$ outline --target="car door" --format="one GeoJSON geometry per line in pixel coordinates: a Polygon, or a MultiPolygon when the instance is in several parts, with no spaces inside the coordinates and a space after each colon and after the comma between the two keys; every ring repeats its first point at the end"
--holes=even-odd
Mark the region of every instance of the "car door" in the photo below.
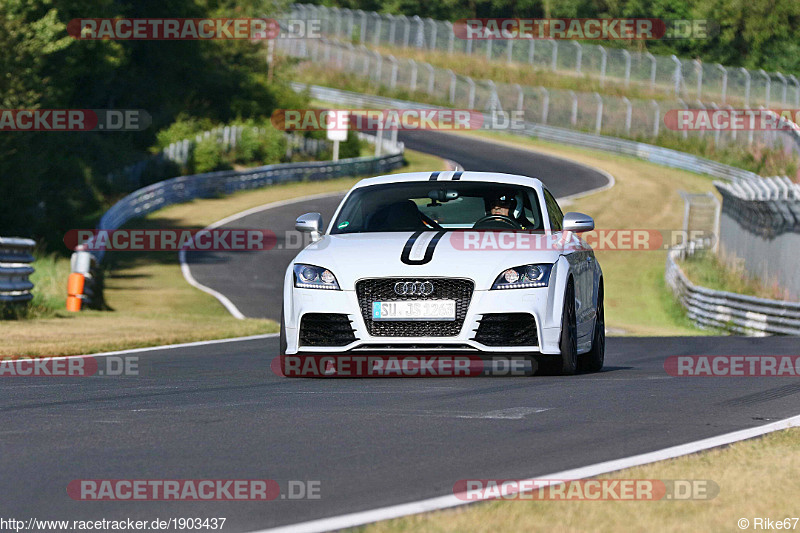
{"type": "MultiPolygon", "coordinates": [[[[574,274],[576,301],[577,334],[579,339],[592,333],[592,326],[591,319],[593,315],[593,260],[593,253],[584,246],[577,249],[565,250],[565,254],[570,264],[574,274]]],[[[563,213],[551,192],[544,187],[545,201],[552,231],[563,231],[563,213]]]]}

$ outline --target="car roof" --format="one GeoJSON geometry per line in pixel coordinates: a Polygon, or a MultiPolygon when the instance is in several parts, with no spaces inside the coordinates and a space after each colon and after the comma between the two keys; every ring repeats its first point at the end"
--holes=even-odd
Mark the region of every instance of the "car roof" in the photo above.
{"type": "Polygon", "coordinates": [[[430,181],[450,181],[457,180],[461,181],[490,182],[519,185],[531,187],[538,189],[542,187],[541,181],[536,178],[525,176],[493,172],[461,171],[433,171],[429,172],[416,172],[385,175],[363,179],[356,183],[353,189],[374,185],[394,183],[430,181]]]}

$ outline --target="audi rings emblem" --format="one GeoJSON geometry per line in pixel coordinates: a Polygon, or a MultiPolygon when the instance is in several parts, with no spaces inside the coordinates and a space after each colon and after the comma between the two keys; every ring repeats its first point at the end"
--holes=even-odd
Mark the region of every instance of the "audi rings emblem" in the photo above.
{"type": "Polygon", "coordinates": [[[434,290],[432,282],[428,281],[422,282],[419,281],[415,282],[399,282],[394,285],[394,290],[396,294],[404,296],[426,296],[432,294],[434,290]]]}

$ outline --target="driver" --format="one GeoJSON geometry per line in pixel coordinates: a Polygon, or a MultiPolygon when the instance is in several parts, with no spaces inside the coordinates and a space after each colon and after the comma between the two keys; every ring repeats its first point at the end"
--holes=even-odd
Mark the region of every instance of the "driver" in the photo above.
{"type": "Polygon", "coordinates": [[[487,216],[502,216],[510,218],[521,225],[524,230],[530,228],[534,225],[525,218],[521,213],[519,217],[514,216],[514,212],[516,208],[517,202],[515,196],[511,193],[502,193],[490,198],[487,203],[487,216]]]}

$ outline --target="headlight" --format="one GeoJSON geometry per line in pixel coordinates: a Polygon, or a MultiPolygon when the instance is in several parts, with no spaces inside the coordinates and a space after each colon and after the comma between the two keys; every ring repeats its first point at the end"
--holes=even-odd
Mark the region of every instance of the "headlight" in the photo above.
{"type": "Polygon", "coordinates": [[[547,287],[553,264],[535,264],[516,267],[506,270],[499,275],[491,287],[492,290],[499,289],[509,289],[528,288],[547,287]]]}
{"type": "Polygon", "coordinates": [[[333,273],[326,269],[317,266],[301,264],[297,264],[293,266],[294,278],[294,286],[298,288],[324,289],[333,290],[341,290],[333,273]]]}

